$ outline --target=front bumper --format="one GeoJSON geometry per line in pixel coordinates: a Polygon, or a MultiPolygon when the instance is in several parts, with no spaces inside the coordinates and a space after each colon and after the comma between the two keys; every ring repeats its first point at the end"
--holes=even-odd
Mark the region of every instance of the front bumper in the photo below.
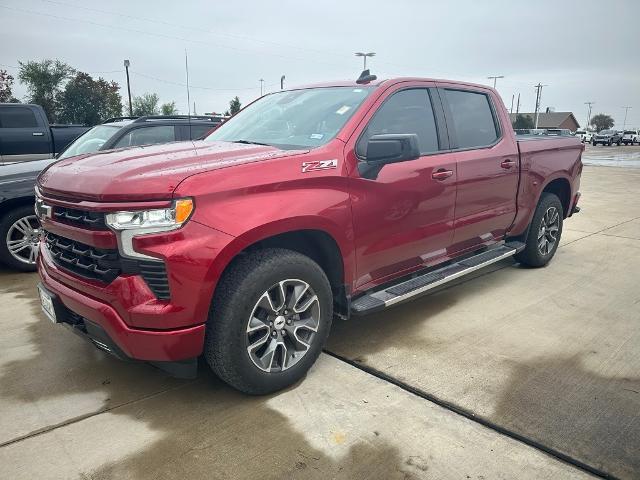
{"type": "Polygon", "coordinates": [[[37,262],[42,284],[56,299],[57,309],[61,309],[60,316],[62,322],[73,326],[75,322],[69,319],[81,319],[87,332],[86,337],[99,347],[121,358],[155,362],[169,362],[182,361],[195,358],[202,353],[206,325],[202,324],[186,328],[166,330],[152,330],[133,328],[127,325],[115,310],[108,304],[87,296],[70,288],[52,277],[49,272],[49,268],[56,268],[48,257],[48,252],[42,249],[37,262]],[[107,349],[98,344],[95,340],[107,346],[107,349]]]}

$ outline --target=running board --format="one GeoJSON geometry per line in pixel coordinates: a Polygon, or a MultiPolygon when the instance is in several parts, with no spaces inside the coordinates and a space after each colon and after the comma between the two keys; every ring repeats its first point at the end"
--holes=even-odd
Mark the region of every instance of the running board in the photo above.
{"type": "Polygon", "coordinates": [[[518,253],[525,248],[525,243],[513,241],[483,252],[429,272],[356,298],[351,304],[351,314],[356,315],[365,315],[380,310],[422,294],[430,290],[518,253]]]}

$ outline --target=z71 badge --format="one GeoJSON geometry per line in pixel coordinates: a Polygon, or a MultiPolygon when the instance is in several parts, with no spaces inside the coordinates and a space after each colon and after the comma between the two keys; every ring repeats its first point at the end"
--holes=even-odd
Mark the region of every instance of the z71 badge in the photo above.
{"type": "Polygon", "coordinates": [[[331,169],[337,169],[338,159],[333,159],[331,160],[324,160],[305,162],[302,163],[302,173],[305,173],[313,171],[331,169]]]}

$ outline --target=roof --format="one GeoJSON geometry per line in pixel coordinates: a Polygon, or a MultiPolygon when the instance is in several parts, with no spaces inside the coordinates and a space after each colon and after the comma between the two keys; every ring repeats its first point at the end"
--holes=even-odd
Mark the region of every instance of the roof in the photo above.
{"type": "MultiPolygon", "coordinates": [[[[576,125],[580,126],[579,122],[576,119],[572,112],[539,112],[538,117],[538,128],[557,128],[568,118],[571,116],[576,125]]],[[[513,123],[516,119],[516,115],[522,115],[530,117],[533,121],[535,118],[535,113],[510,113],[510,118],[513,123]]]]}

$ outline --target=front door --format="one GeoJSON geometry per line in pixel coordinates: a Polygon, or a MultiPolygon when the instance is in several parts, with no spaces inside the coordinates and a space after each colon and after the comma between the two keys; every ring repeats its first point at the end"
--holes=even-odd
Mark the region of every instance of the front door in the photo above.
{"type": "Polygon", "coordinates": [[[354,148],[347,144],[347,155],[357,156],[362,167],[367,140],[374,134],[413,133],[418,135],[421,156],[414,160],[385,165],[373,178],[364,178],[360,170],[354,170],[350,187],[353,215],[357,276],[355,288],[367,288],[424,266],[433,264],[447,256],[447,250],[452,241],[456,185],[456,163],[452,154],[443,152],[447,149],[446,133],[437,127],[436,117],[442,118],[442,108],[435,88],[428,88],[429,84],[424,83],[383,95],[378,101],[364,131],[360,134],[354,148]]]}

